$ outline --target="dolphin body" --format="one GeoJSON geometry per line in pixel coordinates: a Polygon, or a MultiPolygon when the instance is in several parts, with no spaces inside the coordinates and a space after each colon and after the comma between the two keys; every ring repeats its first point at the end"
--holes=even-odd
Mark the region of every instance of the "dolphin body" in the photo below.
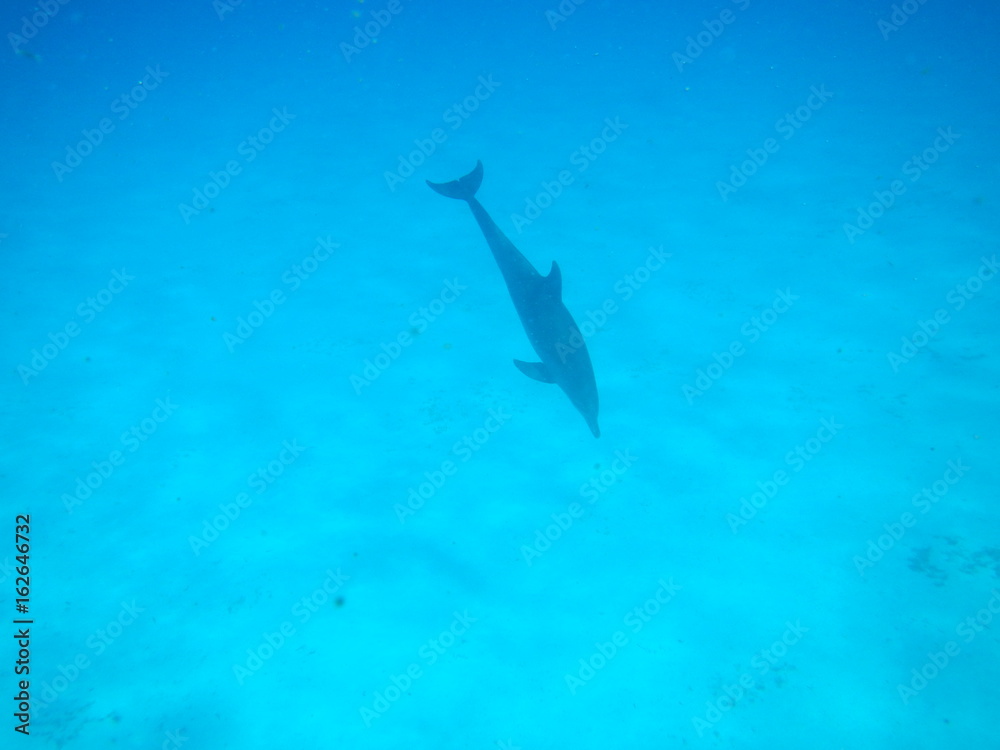
{"type": "Polygon", "coordinates": [[[514,364],[525,375],[541,382],[558,384],[585,419],[595,438],[600,436],[598,421],[599,400],[592,364],[582,335],[561,297],[561,273],[557,263],[553,261],[550,273],[543,277],[508,239],[475,197],[483,179],[483,165],[478,160],[475,169],[460,179],[445,183],[426,182],[436,192],[447,197],[466,201],[487,241],[506,283],[510,296],[531,344],[541,362],[526,362],[515,359],[514,364]]]}

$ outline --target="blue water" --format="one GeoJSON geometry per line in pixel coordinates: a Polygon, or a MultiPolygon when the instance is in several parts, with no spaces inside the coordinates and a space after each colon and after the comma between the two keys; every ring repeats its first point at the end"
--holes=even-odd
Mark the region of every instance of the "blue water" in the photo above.
{"type": "Polygon", "coordinates": [[[998,538],[998,136],[995,3],[552,2],[99,3],[4,5],[0,239],[4,362],[3,539],[0,595],[5,621],[31,618],[25,652],[10,636],[3,651],[4,747],[71,748],[815,748],[993,748],[996,740],[1000,542],[998,538]],[[542,274],[559,261],[564,295],[593,361],[601,400],[599,440],[559,389],[524,377],[510,360],[534,358],[489,249],[467,208],[426,188],[465,174],[483,160],[482,205],[542,274]],[[27,516],[28,560],[17,561],[15,516],[27,516]],[[22,561],[31,569],[27,595],[17,593],[22,561]]]}

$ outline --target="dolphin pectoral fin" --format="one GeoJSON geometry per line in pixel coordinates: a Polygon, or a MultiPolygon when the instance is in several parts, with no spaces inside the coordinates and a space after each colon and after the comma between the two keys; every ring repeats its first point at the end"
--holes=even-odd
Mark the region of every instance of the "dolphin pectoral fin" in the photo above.
{"type": "Polygon", "coordinates": [[[544,364],[540,362],[532,363],[522,361],[514,359],[514,364],[521,372],[530,378],[545,383],[555,383],[555,381],[549,374],[544,364]]]}

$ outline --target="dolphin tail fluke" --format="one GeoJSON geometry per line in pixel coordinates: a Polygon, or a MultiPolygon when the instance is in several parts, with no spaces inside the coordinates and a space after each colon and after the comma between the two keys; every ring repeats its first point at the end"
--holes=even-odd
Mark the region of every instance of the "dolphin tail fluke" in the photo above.
{"type": "Polygon", "coordinates": [[[426,180],[428,186],[438,193],[447,197],[457,199],[469,201],[474,199],[482,181],[483,175],[483,167],[481,161],[477,161],[477,165],[471,172],[457,180],[445,183],[434,183],[426,180]]]}

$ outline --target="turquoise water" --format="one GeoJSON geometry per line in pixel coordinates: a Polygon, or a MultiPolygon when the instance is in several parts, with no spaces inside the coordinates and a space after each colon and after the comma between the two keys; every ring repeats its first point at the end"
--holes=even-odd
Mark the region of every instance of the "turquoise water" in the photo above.
{"type": "Polygon", "coordinates": [[[5,747],[72,748],[668,748],[993,748],[996,741],[1000,543],[998,539],[998,146],[996,6],[988,3],[608,3],[293,3],[89,4],[13,2],[4,7],[2,189],[4,482],[0,601],[14,635],[4,650],[5,747]],[[477,199],[542,275],[559,262],[563,297],[591,357],[600,396],[600,439],[558,387],[524,377],[511,360],[536,360],[492,255],[468,208],[427,188],[467,174],[482,159],[485,177],[477,199]]]}

